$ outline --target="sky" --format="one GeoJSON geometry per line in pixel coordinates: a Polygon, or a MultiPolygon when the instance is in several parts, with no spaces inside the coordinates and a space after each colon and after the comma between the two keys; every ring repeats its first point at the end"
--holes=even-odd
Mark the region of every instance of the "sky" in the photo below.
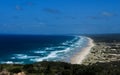
{"type": "Polygon", "coordinates": [[[0,0],[0,34],[94,34],[113,33],[120,33],[120,0],[0,0]]]}

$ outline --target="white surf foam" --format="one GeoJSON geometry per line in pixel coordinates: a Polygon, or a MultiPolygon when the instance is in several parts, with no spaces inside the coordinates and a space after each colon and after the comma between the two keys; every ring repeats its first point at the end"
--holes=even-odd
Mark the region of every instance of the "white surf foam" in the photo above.
{"type": "Polygon", "coordinates": [[[46,53],[46,51],[34,51],[34,53],[41,54],[46,53]]]}
{"type": "MultiPolygon", "coordinates": [[[[85,39],[85,37],[81,36],[78,37],[78,35],[76,38],[71,41],[67,41],[61,44],[64,45],[68,45],[68,43],[72,43],[74,44],[71,44],[71,47],[69,47],[63,50],[60,50],[56,51],[58,50],[52,51],[51,52],[48,56],[44,57],[42,57],[31,59],[30,60],[35,62],[39,62],[44,60],[48,60],[53,58],[57,58],[58,57],[59,58],[63,58],[65,56],[64,53],[66,53],[67,55],[67,52],[71,52],[69,51],[74,50],[75,47],[81,47],[85,39]],[[59,57],[58,54],[59,53],[63,53],[63,56],[61,56],[59,57]],[[76,42],[73,43],[73,40],[74,42],[76,39],[76,42]]],[[[59,46],[56,48],[65,48],[65,46],[59,46]]],[[[49,48],[48,47],[48,49],[49,49],[49,48]]]]}
{"type": "Polygon", "coordinates": [[[19,62],[7,61],[2,61],[1,64],[23,64],[25,62],[19,62]]]}
{"type": "Polygon", "coordinates": [[[40,56],[29,56],[25,54],[14,54],[14,57],[11,57],[11,59],[25,59],[36,58],[40,56]]]}
{"type": "Polygon", "coordinates": [[[40,62],[38,61],[48,60],[49,58],[53,58],[57,57],[57,53],[63,52],[67,52],[71,49],[70,48],[66,48],[65,50],[54,51],[49,54],[48,56],[40,58],[30,59],[31,61],[40,62]]]}

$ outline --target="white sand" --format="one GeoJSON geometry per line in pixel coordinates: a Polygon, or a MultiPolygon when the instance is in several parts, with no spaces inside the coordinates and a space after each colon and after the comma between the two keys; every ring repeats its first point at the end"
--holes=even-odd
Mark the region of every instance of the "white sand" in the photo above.
{"type": "Polygon", "coordinates": [[[89,41],[87,47],[83,48],[81,51],[71,58],[71,64],[82,64],[82,62],[87,56],[90,52],[91,49],[94,45],[93,40],[90,38],[88,38],[89,41]]]}

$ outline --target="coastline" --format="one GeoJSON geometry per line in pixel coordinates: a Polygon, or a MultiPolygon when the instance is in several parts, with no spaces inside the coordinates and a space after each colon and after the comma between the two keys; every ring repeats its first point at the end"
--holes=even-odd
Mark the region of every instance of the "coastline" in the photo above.
{"type": "MultiPolygon", "coordinates": [[[[0,64],[0,75],[19,75],[36,75],[41,74],[39,75],[45,74],[43,75],[51,74],[53,75],[58,74],[73,75],[77,75],[84,74],[82,75],[91,74],[97,75],[95,74],[104,75],[105,74],[109,75],[113,74],[115,75],[119,75],[120,69],[120,36],[119,34],[118,37],[110,39],[112,38],[107,35],[108,36],[99,35],[101,36],[89,36],[88,38],[84,38],[89,40],[84,40],[86,41],[82,49],[81,50],[78,46],[77,51],[78,53],[72,55],[74,55],[73,59],[75,60],[76,57],[76,61],[74,61],[73,62],[75,63],[70,64],[70,61],[69,63],[65,62],[57,61],[58,62],[50,61],[43,61],[30,64],[0,64]],[[46,71],[47,69],[47,73],[46,71]]],[[[71,57],[70,59],[72,60],[71,57]]]]}
{"type": "Polygon", "coordinates": [[[70,63],[73,64],[82,64],[83,60],[86,59],[87,56],[90,52],[91,48],[95,46],[94,42],[93,44],[93,39],[92,39],[88,37],[86,38],[89,40],[87,46],[86,47],[81,49],[80,52],[79,52],[72,57],[70,63]]]}

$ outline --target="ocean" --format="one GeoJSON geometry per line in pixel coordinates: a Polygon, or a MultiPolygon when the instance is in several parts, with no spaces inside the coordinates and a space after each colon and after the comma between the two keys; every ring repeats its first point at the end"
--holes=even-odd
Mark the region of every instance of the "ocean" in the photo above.
{"type": "Polygon", "coordinates": [[[67,36],[63,35],[0,35],[0,64],[28,64],[43,61],[55,61],[70,62],[71,57],[72,57],[84,47],[87,45],[88,41],[88,39],[87,38],[83,36],[79,36],[73,35],[74,36],[66,35],[67,36]]]}

